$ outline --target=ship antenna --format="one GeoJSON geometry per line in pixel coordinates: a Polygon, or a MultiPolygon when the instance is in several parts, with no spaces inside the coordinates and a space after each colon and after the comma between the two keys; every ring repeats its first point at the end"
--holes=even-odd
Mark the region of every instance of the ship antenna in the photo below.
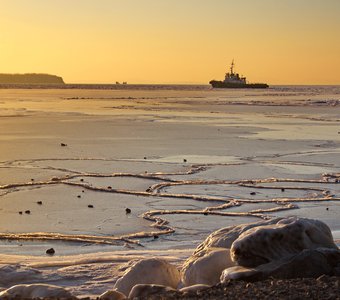
{"type": "Polygon", "coordinates": [[[231,69],[230,67],[231,74],[233,74],[234,64],[234,60],[233,58],[231,65],[231,69]]]}

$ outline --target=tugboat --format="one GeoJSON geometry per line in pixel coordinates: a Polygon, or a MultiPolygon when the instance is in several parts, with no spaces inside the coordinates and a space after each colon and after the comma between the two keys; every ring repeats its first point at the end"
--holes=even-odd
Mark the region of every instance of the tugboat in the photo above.
{"type": "Polygon", "coordinates": [[[212,80],[209,82],[212,86],[214,88],[269,88],[268,84],[264,83],[247,83],[246,78],[247,77],[240,77],[238,73],[234,73],[234,61],[233,59],[231,65],[230,69],[230,73],[228,72],[226,73],[224,81],[220,81],[212,80]]]}

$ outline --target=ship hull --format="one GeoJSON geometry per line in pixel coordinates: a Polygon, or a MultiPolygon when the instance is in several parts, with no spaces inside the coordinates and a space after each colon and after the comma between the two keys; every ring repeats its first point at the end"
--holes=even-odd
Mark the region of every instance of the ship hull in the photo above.
{"type": "Polygon", "coordinates": [[[227,83],[223,81],[217,81],[213,80],[209,82],[212,86],[214,88],[245,88],[258,89],[262,89],[270,87],[265,83],[227,83]]]}

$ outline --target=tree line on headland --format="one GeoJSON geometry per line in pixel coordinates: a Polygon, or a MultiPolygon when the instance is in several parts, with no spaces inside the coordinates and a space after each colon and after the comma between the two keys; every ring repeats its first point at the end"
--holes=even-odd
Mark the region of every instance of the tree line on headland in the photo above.
{"type": "Polygon", "coordinates": [[[62,77],[56,76],[57,75],[44,74],[34,73],[30,73],[28,74],[0,74],[0,84],[65,84],[62,77]]]}

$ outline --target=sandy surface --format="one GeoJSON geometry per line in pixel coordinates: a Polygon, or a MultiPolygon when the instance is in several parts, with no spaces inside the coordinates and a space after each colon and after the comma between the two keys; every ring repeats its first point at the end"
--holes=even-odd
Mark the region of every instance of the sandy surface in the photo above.
{"type": "MultiPolygon", "coordinates": [[[[3,238],[0,242],[1,263],[20,262],[28,264],[36,259],[45,260],[45,250],[54,246],[58,255],[67,261],[75,255],[102,253],[99,257],[117,251],[158,251],[193,249],[211,232],[225,226],[253,222],[269,216],[297,215],[320,219],[328,224],[339,244],[340,234],[340,185],[334,181],[338,178],[324,175],[340,173],[340,123],[339,89],[297,88],[280,88],[263,91],[194,90],[0,90],[0,231],[3,238]],[[169,221],[168,228],[152,227],[153,221],[142,216],[149,212],[169,221]],[[237,200],[237,205],[226,209],[217,207],[237,200]],[[126,215],[125,208],[131,208],[131,213],[126,215]],[[295,209],[287,209],[292,203],[295,209]]],[[[79,275],[70,285],[61,275],[52,282],[71,287],[78,294],[99,294],[112,283],[100,284],[91,290],[85,287],[86,282],[77,272],[80,262],[64,271],[79,275]]],[[[93,275],[106,267],[93,264],[93,275]]],[[[90,282],[105,282],[104,275],[90,282]]]]}

